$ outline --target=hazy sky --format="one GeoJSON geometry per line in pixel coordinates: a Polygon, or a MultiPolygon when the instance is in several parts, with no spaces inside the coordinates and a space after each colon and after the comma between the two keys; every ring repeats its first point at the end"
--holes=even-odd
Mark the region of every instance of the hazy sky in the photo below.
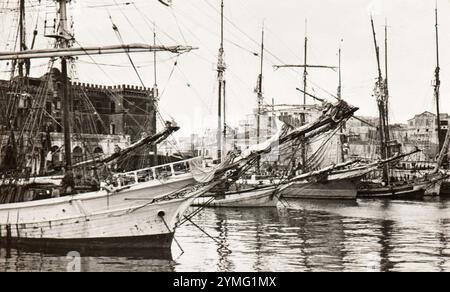
{"type": "MultiPolygon", "coordinates": [[[[303,64],[303,47],[306,18],[309,43],[309,63],[315,64],[334,65],[338,63],[337,52],[341,38],[343,53],[343,98],[360,108],[359,115],[377,115],[376,106],[372,93],[377,72],[373,41],[370,24],[370,14],[374,14],[380,47],[384,45],[384,24],[386,18],[389,26],[389,65],[391,101],[391,116],[394,122],[404,122],[415,114],[435,109],[432,84],[435,66],[434,19],[434,1],[426,0],[225,0],[225,46],[227,69],[227,107],[230,124],[236,125],[238,120],[252,111],[256,103],[254,90],[259,69],[259,59],[252,54],[258,52],[263,20],[266,27],[266,50],[264,91],[267,102],[274,98],[277,103],[299,103],[301,94],[294,89],[301,84],[302,70],[273,70],[272,65],[282,63],[303,64]]],[[[158,43],[169,44],[188,44],[200,48],[196,51],[179,57],[176,68],[171,75],[175,60],[173,55],[163,53],[158,56],[158,81],[162,95],[161,104],[162,113],[174,117],[183,128],[182,135],[192,131],[201,132],[204,128],[216,126],[217,86],[215,69],[219,42],[219,16],[220,0],[174,0],[171,9],[154,0],[130,0],[131,5],[123,5],[121,0],[72,1],[71,13],[75,22],[75,34],[78,42],[83,45],[120,44],[112,28],[110,17],[119,28],[125,43],[152,42],[152,22],[156,22],[158,29],[158,43]]],[[[101,56],[94,59],[102,65],[88,64],[93,61],[88,57],[81,58],[77,64],[77,74],[81,82],[108,84],[140,84],[126,56],[101,56]]],[[[439,0],[440,14],[442,101],[443,112],[450,112],[450,18],[446,17],[450,12],[450,1],[439,0]]],[[[336,94],[338,73],[328,70],[311,70],[309,90],[321,97],[332,99],[326,91],[336,94]]],[[[4,9],[7,2],[12,3],[17,1],[0,0],[0,40],[2,49],[12,49],[7,46],[15,29],[10,13],[4,9]]],[[[132,56],[147,86],[153,85],[153,64],[151,54],[141,54],[132,56]]],[[[52,7],[44,6],[36,19],[38,7],[30,7],[29,32],[38,22],[39,34],[43,34],[43,20],[51,17],[52,7]]],[[[42,67],[33,69],[33,75],[39,76],[44,71],[42,67]]],[[[46,42],[40,36],[36,47],[46,47],[46,42]]],[[[37,0],[27,0],[29,5],[37,4],[37,0]]],[[[6,70],[6,63],[1,63],[0,70],[6,70]]]]}

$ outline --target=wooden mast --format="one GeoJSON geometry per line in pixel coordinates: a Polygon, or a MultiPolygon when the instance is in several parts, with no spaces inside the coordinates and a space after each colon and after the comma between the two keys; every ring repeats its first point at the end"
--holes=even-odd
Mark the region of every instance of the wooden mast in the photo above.
{"type": "MultiPolygon", "coordinates": [[[[157,108],[158,104],[159,92],[158,88],[157,75],[157,52],[155,51],[153,55],[154,65],[154,79],[153,94],[153,98],[154,108],[157,108]]],[[[154,143],[153,148],[152,150],[154,154],[153,157],[153,164],[154,166],[158,165],[158,148],[156,143],[154,143]]],[[[156,112],[155,110],[153,117],[153,126],[154,124],[153,134],[156,134],[157,130],[157,121],[156,112]]],[[[157,39],[156,30],[156,25],[154,25],[153,40],[153,45],[156,46],[156,37],[157,39]]]]}
{"type": "MultiPolygon", "coordinates": [[[[19,51],[22,51],[21,52],[26,50],[26,33],[25,28],[26,26],[25,21],[26,17],[25,12],[25,0],[19,0],[19,51]]],[[[22,79],[24,76],[24,68],[25,60],[20,60],[18,64],[18,68],[19,76],[22,79]]]]}
{"type": "Polygon", "coordinates": [[[217,147],[218,147],[217,151],[218,161],[221,162],[222,160],[222,150],[223,146],[222,135],[226,136],[226,130],[222,131],[222,125],[226,125],[226,121],[222,124],[222,103],[226,104],[225,103],[223,94],[225,85],[224,75],[226,68],[224,61],[224,1],[222,0],[221,3],[221,38],[218,59],[217,71],[218,73],[218,114],[217,147]]]}
{"type": "Polygon", "coordinates": [[[440,75],[440,63],[439,42],[439,38],[438,15],[438,10],[437,5],[436,3],[435,14],[435,22],[436,44],[436,64],[435,75],[434,94],[436,103],[437,125],[437,132],[439,148],[439,152],[442,150],[444,142],[441,135],[441,131],[440,108],[440,88],[441,84],[440,75]]]}
{"type": "MultiPolygon", "coordinates": [[[[304,68],[303,81],[303,90],[297,89],[303,93],[303,108],[304,112],[300,116],[300,122],[302,125],[306,124],[306,112],[307,96],[308,96],[307,92],[308,68],[325,69],[331,69],[333,70],[337,68],[332,66],[316,65],[312,65],[308,64],[308,47],[307,24],[307,20],[305,20],[305,30],[304,53],[304,64],[300,65],[275,65],[274,67],[275,69],[286,68],[304,68]]],[[[301,158],[303,171],[307,171],[306,167],[307,161],[307,154],[305,142],[301,142],[301,158]]]]}
{"type": "MultiPolygon", "coordinates": [[[[257,144],[261,144],[261,116],[262,108],[264,100],[263,93],[263,80],[264,58],[264,43],[265,31],[264,26],[263,24],[262,31],[261,51],[260,60],[260,73],[258,77],[257,90],[257,140],[257,144]]],[[[260,158],[259,156],[257,163],[257,172],[261,171],[260,170],[260,158]]]]}
{"type": "MultiPolygon", "coordinates": [[[[386,125],[385,130],[386,140],[387,144],[391,139],[390,131],[389,118],[389,101],[390,97],[389,97],[388,68],[388,30],[387,21],[386,19],[385,30],[385,80],[384,84],[385,98],[385,107],[386,125]]],[[[388,151],[388,156],[392,155],[393,154],[389,152],[389,148],[388,151]]]]}
{"type": "MultiPolygon", "coordinates": [[[[307,24],[307,20],[305,20],[305,30],[304,51],[304,64],[303,85],[303,105],[306,106],[307,100],[306,101],[307,83],[308,74],[307,67],[308,45],[307,24]]],[[[304,141],[304,139],[302,139],[301,148],[301,156],[302,166],[303,172],[307,172],[308,170],[306,166],[307,164],[307,148],[306,150],[307,145],[304,141]]],[[[301,121],[301,125],[305,125],[306,123],[306,107],[304,107],[304,109],[303,113],[301,113],[300,117],[301,121]]]]}
{"type": "MultiPolygon", "coordinates": [[[[74,179],[72,171],[72,160],[71,153],[72,155],[71,142],[70,115],[70,107],[69,86],[67,64],[68,57],[61,57],[62,89],[63,124],[64,132],[64,144],[65,162],[64,187],[68,188],[69,187],[74,188],[74,179]]],[[[70,37],[68,30],[67,4],[71,0],[58,0],[59,4],[59,24],[57,44],[61,48],[66,48],[70,47],[70,37]]]]}
{"type": "MultiPolygon", "coordinates": [[[[342,49],[340,44],[338,54],[339,71],[338,74],[339,83],[337,92],[337,96],[339,100],[342,100],[342,53],[342,49]]],[[[340,127],[339,146],[340,153],[340,157],[342,164],[345,160],[345,157],[343,143],[344,132],[343,125],[340,127]]]]}
{"type": "MultiPolygon", "coordinates": [[[[380,60],[380,52],[379,47],[377,43],[376,33],[373,19],[371,16],[371,23],[372,29],[375,48],[377,62],[378,68],[378,79],[376,84],[375,97],[376,97],[379,111],[379,121],[380,143],[380,149],[382,160],[388,159],[387,143],[386,130],[387,125],[386,122],[386,103],[385,96],[386,92],[384,88],[385,82],[383,79],[380,60]]],[[[386,163],[383,168],[383,181],[389,184],[389,167],[386,163]]]]}

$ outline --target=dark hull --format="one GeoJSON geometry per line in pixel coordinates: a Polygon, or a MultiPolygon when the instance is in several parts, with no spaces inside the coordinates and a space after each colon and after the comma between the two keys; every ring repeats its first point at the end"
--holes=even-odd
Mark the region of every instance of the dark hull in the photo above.
{"type": "Polygon", "coordinates": [[[302,183],[300,182],[293,185],[282,193],[282,198],[293,199],[309,199],[332,200],[334,199],[339,200],[356,200],[357,196],[357,179],[351,178],[353,179],[330,180],[332,181],[309,183],[302,183]]]}
{"type": "Polygon", "coordinates": [[[170,255],[170,252],[174,234],[170,234],[117,238],[76,239],[40,239],[18,238],[10,238],[2,237],[0,240],[0,246],[6,248],[11,248],[29,251],[52,253],[60,254],[65,252],[74,251],[78,252],[84,256],[89,255],[100,255],[105,256],[109,255],[122,256],[146,256],[157,255],[166,258],[170,255]]]}
{"type": "Polygon", "coordinates": [[[446,181],[444,181],[442,185],[441,191],[441,195],[444,196],[450,196],[450,182],[446,181]]]}
{"type": "Polygon", "coordinates": [[[411,185],[406,186],[388,187],[376,187],[358,190],[358,198],[382,198],[403,199],[413,199],[422,198],[425,194],[425,189],[419,186],[411,185]]]}

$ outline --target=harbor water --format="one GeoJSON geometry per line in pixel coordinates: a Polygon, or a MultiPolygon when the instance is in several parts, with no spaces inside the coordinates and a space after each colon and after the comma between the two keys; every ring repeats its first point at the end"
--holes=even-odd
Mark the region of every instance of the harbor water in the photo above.
{"type": "Polygon", "coordinates": [[[126,271],[195,272],[272,271],[276,272],[329,271],[450,271],[450,249],[448,245],[450,234],[450,199],[436,199],[420,201],[361,200],[356,202],[296,201],[283,202],[278,208],[254,209],[206,209],[192,220],[216,240],[211,239],[191,223],[186,223],[178,229],[171,253],[141,254],[130,251],[126,254],[91,254],[77,256],[76,250],[72,254],[0,248],[0,271],[65,271],[73,269],[73,261],[79,263],[75,267],[80,271],[126,271]],[[184,250],[182,254],[179,245],[184,250]]]}

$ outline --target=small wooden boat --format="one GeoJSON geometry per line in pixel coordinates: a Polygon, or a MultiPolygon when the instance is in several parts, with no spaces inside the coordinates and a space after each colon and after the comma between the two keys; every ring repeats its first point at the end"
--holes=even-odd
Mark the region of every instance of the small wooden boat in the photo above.
{"type": "Polygon", "coordinates": [[[396,199],[417,198],[421,198],[425,196],[439,196],[442,184],[446,177],[446,175],[440,173],[435,175],[413,181],[407,181],[389,185],[384,185],[381,183],[368,183],[362,186],[358,191],[358,198],[391,198],[396,199]]]}
{"type": "Polygon", "coordinates": [[[202,197],[197,198],[193,203],[193,206],[201,207],[230,208],[251,208],[272,207],[276,207],[278,203],[279,199],[278,193],[277,186],[269,186],[267,187],[257,188],[236,192],[229,192],[222,196],[217,196],[209,195],[202,197]]]}
{"type": "Polygon", "coordinates": [[[402,199],[411,198],[418,198],[423,197],[425,193],[425,189],[423,184],[408,183],[401,185],[396,185],[384,186],[380,183],[381,184],[369,184],[364,186],[358,190],[357,197],[360,198],[398,198],[402,199]]]}
{"type": "Polygon", "coordinates": [[[357,194],[357,180],[349,179],[345,179],[341,180],[333,180],[322,182],[308,183],[310,182],[299,182],[295,183],[292,187],[288,189],[283,192],[282,197],[288,199],[308,199],[339,200],[356,200],[357,194]]]}

